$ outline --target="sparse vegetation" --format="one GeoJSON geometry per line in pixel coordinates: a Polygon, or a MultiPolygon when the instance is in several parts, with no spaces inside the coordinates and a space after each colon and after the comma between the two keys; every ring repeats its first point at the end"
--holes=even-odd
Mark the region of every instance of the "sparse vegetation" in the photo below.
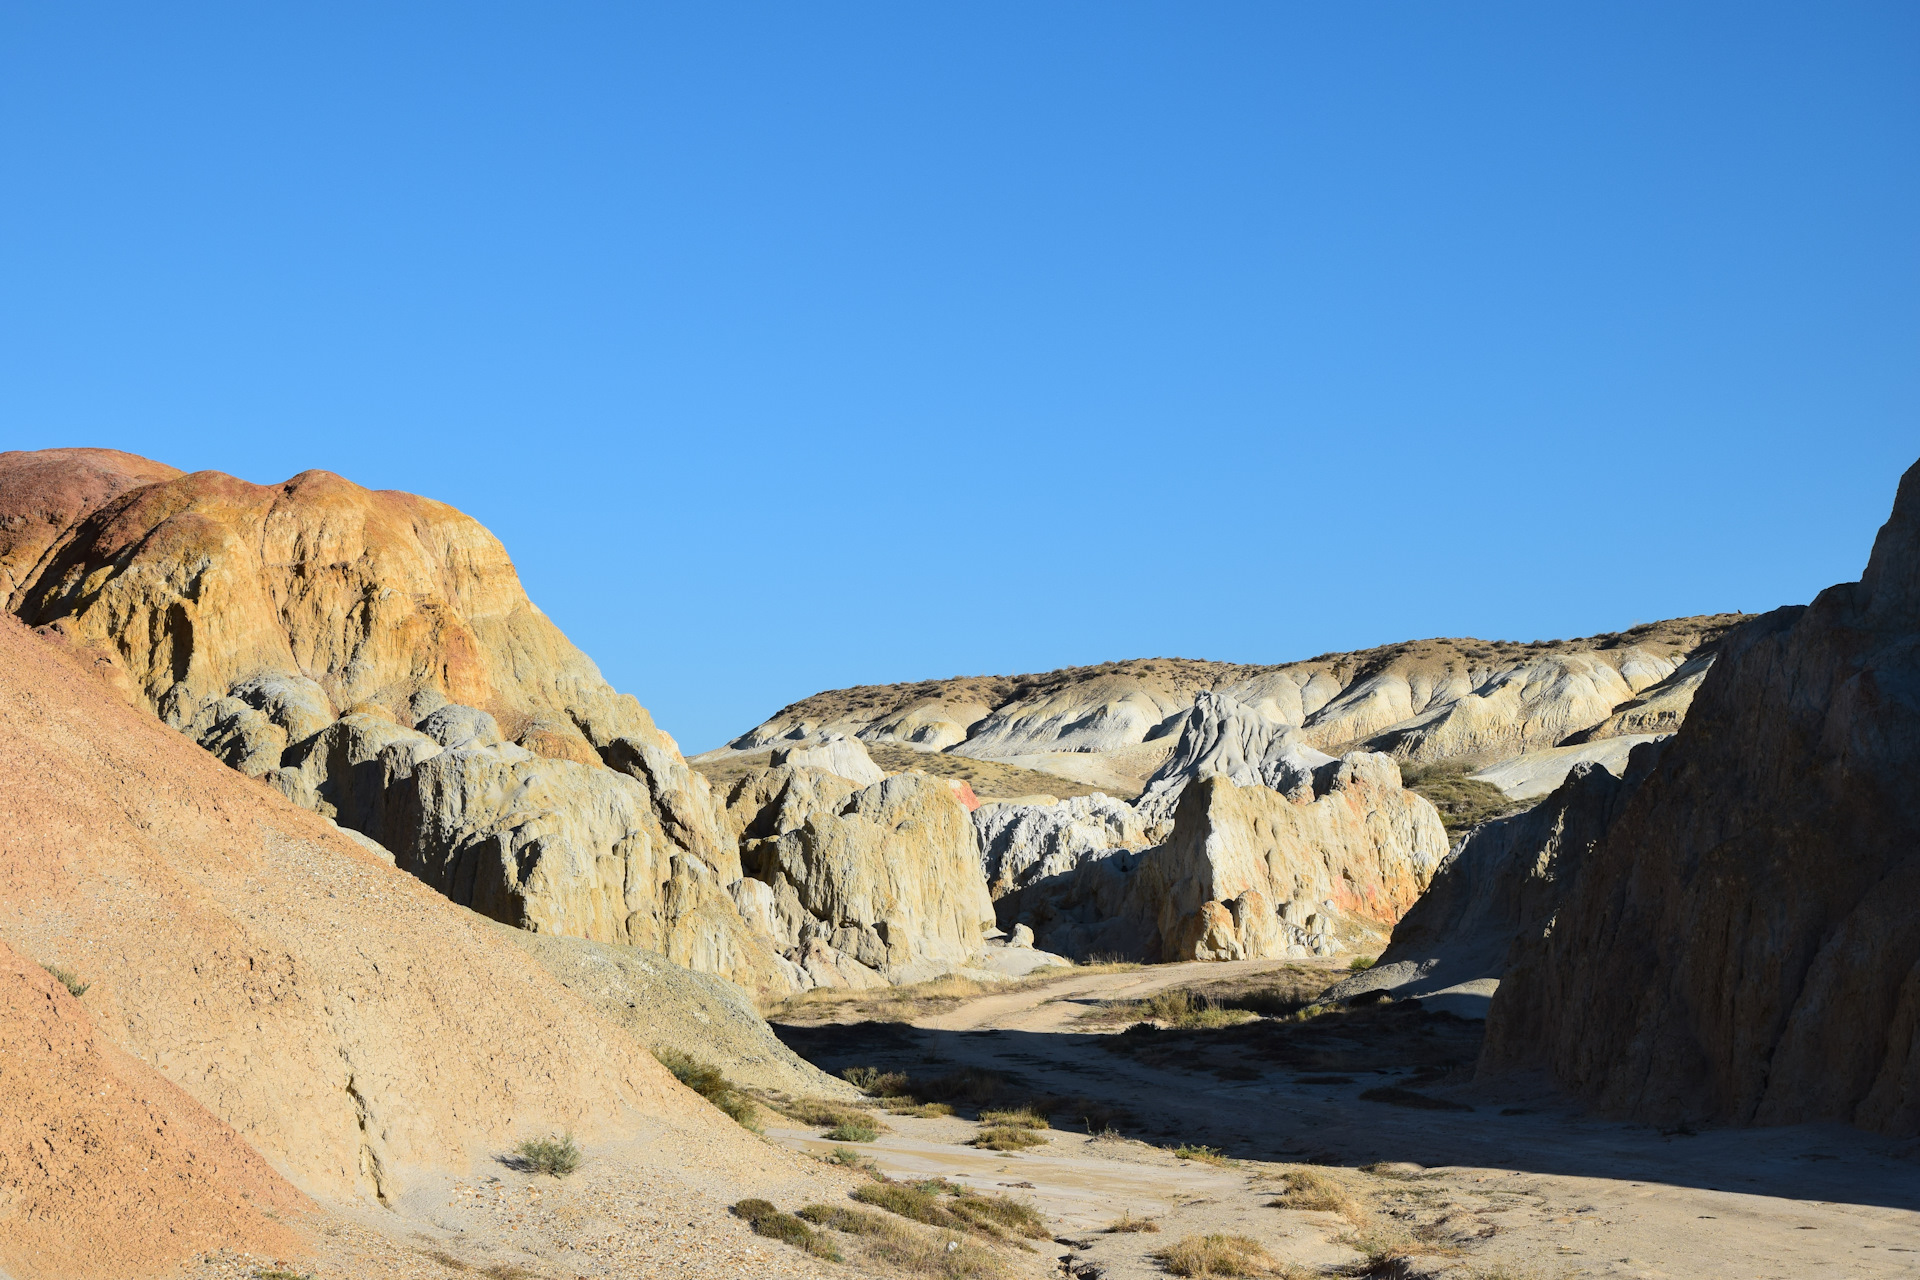
{"type": "Polygon", "coordinates": [[[1364,1091],[1358,1096],[1364,1100],[1417,1109],[1459,1111],[1471,1111],[1472,1107],[1462,1103],[1434,1097],[1403,1088],[1392,1086],[1383,1086],[1364,1091]]]}
{"type": "Polygon", "coordinates": [[[748,1130],[760,1132],[758,1110],[752,1099],[730,1082],[718,1068],[683,1051],[667,1047],[655,1047],[651,1052],[678,1080],[748,1130]]]}
{"type": "Polygon", "coordinates": [[[817,987],[765,1006],[763,1012],[769,1021],[797,1023],[850,1020],[905,1023],[933,1014],[950,1011],[968,1000],[987,994],[1001,994],[1045,985],[1067,975],[1085,976],[1140,968],[1137,964],[1121,963],[1096,966],[1048,967],[1018,979],[989,983],[954,975],[914,984],[860,990],[817,987]]]}
{"type": "Polygon", "coordinates": [[[1152,1254],[1171,1274],[1184,1277],[1256,1277],[1276,1274],[1271,1256],[1263,1245],[1249,1237],[1225,1234],[1210,1234],[1203,1236],[1190,1236],[1152,1254]]]}
{"type": "Polygon", "coordinates": [[[982,1129],[970,1143],[977,1148],[1003,1152],[1016,1152],[1045,1144],[1048,1140],[1041,1137],[1028,1127],[1009,1125],[996,1125],[982,1129]]]}
{"type": "Polygon", "coordinates": [[[1351,958],[1348,967],[1350,971],[1358,972],[1367,970],[1373,967],[1376,962],[1376,957],[1362,955],[1351,958]]]}
{"type": "Polygon", "coordinates": [[[1365,1221],[1367,1216],[1364,1202],[1354,1189],[1341,1179],[1309,1165],[1288,1168],[1285,1174],[1286,1186],[1277,1198],[1270,1202],[1270,1207],[1304,1211],[1321,1211],[1337,1213],[1356,1226],[1365,1221]]]}
{"type": "Polygon", "coordinates": [[[1081,1017],[1081,1021],[1095,1024],[1134,1023],[1147,1021],[1180,1029],[1196,1029],[1232,1025],[1250,1020],[1259,1015],[1250,1010],[1229,1007],[1210,996],[1183,987],[1163,990],[1140,1000],[1107,1001],[1081,1017]]]}
{"type": "Polygon", "coordinates": [[[569,1132],[557,1138],[534,1139],[522,1142],[515,1150],[522,1167],[527,1171],[559,1178],[565,1177],[578,1170],[583,1155],[569,1132]]]}
{"type": "Polygon", "coordinates": [[[802,1124],[833,1130],[847,1129],[864,1130],[870,1133],[870,1137],[838,1140],[870,1141],[881,1132],[890,1131],[883,1121],[864,1108],[832,1100],[812,1098],[781,1098],[767,1097],[767,1106],[802,1124]]]}
{"type": "Polygon", "coordinates": [[[855,1200],[917,1222],[948,1229],[969,1231],[997,1239],[1019,1238],[1046,1239],[1048,1234],[1043,1217],[1031,1204],[1004,1196],[988,1196],[940,1179],[913,1183],[885,1181],[858,1188],[852,1193],[855,1200]]]}
{"type": "Polygon", "coordinates": [[[990,1110],[982,1111],[979,1118],[982,1124],[992,1126],[1007,1126],[1035,1130],[1046,1129],[1050,1127],[1046,1116],[1038,1113],[1030,1107],[1013,1110],[990,1110]]]}
{"type": "Polygon", "coordinates": [[[1236,1163],[1216,1148],[1208,1146],[1184,1143],[1172,1151],[1178,1159],[1197,1161],[1227,1167],[1235,1167],[1236,1163]]]}
{"type": "Polygon", "coordinates": [[[829,1140],[841,1142],[871,1143],[880,1136],[880,1131],[870,1119],[859,1121],[843,1121],[835,1125],[824,1136],[829,1140]]]}
{"type": "Polygon", "coordinates": [[[882,1072],[872,1067],[856,1067],[847,1068],[842,1074],[843,1078],[869,1096],[879,1098],[899,1097],[909,1094],[910,1077],[900,1072],[882,1072]]]}
{"type": "Polygon", "coordinates": [[[79,998],[89,989],[91,984],[83,981],[71,971],[58,965],[43,963],[41,967],[60,982],[74,998],[79,998]]]}
{"type": "Polygon", "coordinates": [[[1495,785],[1469,777],[1471,766],[1462,762],[1444,762],[1426,766],[1402,761],[1401,770],[1404,785],[1433,803],[1441,818],[1450,840],[1457,840],[1475,825],[1528,809],[1535,801],[1512,801],[1495,785]]]}
{"type": "Polygon", "coordinates": [[[732,1205],[731,1212],[746,1220],[756,1234],[778,1240],[809,1253],[836,1262],[843,1261],[842,1256],[831,1240],[817,1233],[801,1218],[781,1211],[765,1199],[749,1198],[732,1205]]]}
{"type": "Polygon", "coordinates": [[[844,1206],[811,1204],[798,1209],[797,1216],[821,1228],[840,1232],[855,1238],[869,1259],[911,1273],[955,1278],[996,1277],[1005,1273],[997,1257],[949,1231],[929,1235],[885,1214],[844,1206]]]}
{"type": "Polygon", "coordinates": [[[1158,1233],[1161,1229],[1156,1220],[1150,1218],[1136,1217],[1129,1211],[1123,1211],[1122,1215],[1109,1224],[1105,1229],[1108,1233],[1158,1233]]]}

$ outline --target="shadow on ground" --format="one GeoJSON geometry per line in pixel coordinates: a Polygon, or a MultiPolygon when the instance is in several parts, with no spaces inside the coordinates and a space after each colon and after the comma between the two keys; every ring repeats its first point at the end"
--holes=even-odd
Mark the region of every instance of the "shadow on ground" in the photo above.
{"type": "Polygon", "coordinates": [[[906,1074],[923,1101],[941,1094],[964,1116],[1037,1098],[1056,1110],[1055,1127],[1108,1127],[1157,1145],[1204,1144],[1240,1158],[1356,1166],[1403,1160],[1431,1167],[1471,1166],[1920,1210],[1920,1144],[1893,1142],[1840,1125],[1669,1132],[1587,1116],[1537,1080],[1513,1078],[1490,1088],[1470,1080],[1484,1025],[1402,1003],[1346,1010],[1303,1021],[1263,1019],[1234,1026],[1188,1030],[1135,1029],[1112,1035],[1001,1030],[943,1031],[885,1022],[773,1026],[784,1043],[833,1075],[855,1066],[906,1074]]]}

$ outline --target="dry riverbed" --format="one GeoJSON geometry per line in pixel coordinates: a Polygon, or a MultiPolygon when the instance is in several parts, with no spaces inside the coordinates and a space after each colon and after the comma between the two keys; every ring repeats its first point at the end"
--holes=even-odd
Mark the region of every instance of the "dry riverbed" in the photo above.
{"type": "Polygon", "coordinates": [[[1836,1126],[1669,1133],[1587,1117],[1535,1081],[1508,1081],[1497,1091],[1470,1082],[1480,1025],[1403,1006],[1285,1014],[1335,975],[1331,967],[1274,962],[1164,966],[1078,975],[946,1004],[911,1021],[868,1021],[849,1003],[835,1017],[780,1024],[787,1043],[829,1071],[862,1068],[907,1078],[892,1088],[948,1094],[953,1116],[877,1113],[890,1131],[852,1145],[784,1120],[768,1136],[794,1149],[824,1156],[853,1149],[891,1179],[932,1179],[1029,1199],[1048,1217],[1055,1237],[1022,1272],[1115,1280],[1169,1274],[1158,1254],[1186,1237],[1243,1236],[1265,1249],[1270,1275],[1366,1274],[1461,1277],[1902,1277],[1920,1274],[1920,1149],[1836,1126]],[[1018,1152],[979,1149],[980,1113],[1032,1100],[1053,1113],[1038,1145],[1018,1152]],[[1156,1009],[1184,1014],[1185,1026],[1127,1030],[1127,1016],[1156,1009]],[[1213,997],[1154,1001],[1155,994],[1182,987],[1213,997]],[[1123,1216],[1154,1230],[1110,1231],[1123,1216]]]}

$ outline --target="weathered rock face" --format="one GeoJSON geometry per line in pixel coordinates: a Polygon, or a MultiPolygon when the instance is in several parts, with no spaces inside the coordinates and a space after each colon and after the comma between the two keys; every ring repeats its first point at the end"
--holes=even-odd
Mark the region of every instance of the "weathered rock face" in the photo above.
{"type": "Polygon", "coordinates": [[[996,899],[1026,885],[1070,871],[1083,859],[1113,850],[1149,848],[1170,833],[1170,824],[1149,822],[1127,803],[1097,793],[1046,804],[991,804],[975,810],[974,821],[980,838],[989,895],[996,899]]]}
{"type": "Polygon", "coordinates": [[[777,749],[771,755],[770,764],[775,767],[786,765],[821,769],[861,786],[880,781],[886,776],[858,741],[835,735],[816,745],[777,749]]]}
{"type": "Polygon", "coordinates": [[[819,984],[864,986],[889,981],[916,981],[967,966],[982,952],[993,917],[971,815],[945,780],[910,771],[855,790],[841,777],[820,770],[788,765],[740,780],[731,799],[732,820],[743,835],[742,860],[751,878],[741,884],[742,910],[757,912],[784,956],[819,984]]]}
{"type": "Polygon", "coordinates": [[[82,450],[0,455],[0,517],[13,611],[230,765],[389,848],[399,864],[472,908],[523,927],[651,947],[693,967],[784,992],[798,979],[735,907],[738,854],[719,799],[632,697],[619,695],[526,597],[503,547],[479,524],[444,504],[397,492],[370,492],[326,472],[307,472],[280,486],[257,486],[214,472],[188,475],[125,455],[82,450]]]}
{"type": "Polygon", "coordinates": [[[1456,1015],[1484,1017],[1489,999],[1514,957],[1541,940],[1589,854],[1618,811],[1622,797],[1633,792],[1658,757],[1658,743],[1641,747],[1622,779],[1597,764],[1580,764],[1550,796],[1532,809],[1476,827],[1445,857],[1426,891],[1395,925],[1390,943],[1373,967],[1346,979],[1324,994],[1326,1000],[1347,1000],[1375,990],[1400,998],[1431,998],[1456,1015]]]}
{"type": "Polygon", "coordinates": [[[1150,818],[1171,818],[1186,785],[1196,778],[1219,775],[1239,786],[1264,786],[1296,800],[1311,796],[1315,771],[1334,762],[1334,758],[1307,745],[1297,726],[1273,717],[1260,707],[1247,705],[1226,694],[1202,692],[1182,719],[1179,741],[1172,754],[1147,783],[1138,806],[1150,818]]]}
{"type": "Polygon", "coordinates": [[[1492,1005],[1482,1069],[1541,1064],[1602,1109],[1660,1122],[1714,1120],[1753,1124],[1835,1119],[1906,1136],[1920,1131],[1920,791],[1912,782],[1920,773],[1920,465],[1907,473],[1861,582],[1829,588],[1808,607],[1782,609],[1751,622],[1727,640],[1679,732],[1592,854],[1533,963],[1510,971],[1492,1005]]]}
{"type": "Polygon", "coordinates": [[[1029,924],[1040,947],[1078,958],[1102,952],[1153,961],[1248,958],[1331,953],[1356,930],[1370,936],[1394,924],[1424,889],[1446,851],[1445,829],[1430,803],[1401,787],[1397,766],[1390,758],[1355,752],[1318,772],[1313,788],[1291,799],[1261,785],[1238,786],[1222,775],[1194,781],[1182,793],[1171,836],[1163,845],[1138,853],[1119,851],[1082,858],[1070,872],[1036,881],[999,899],[1001,927],[1029,924]]]}

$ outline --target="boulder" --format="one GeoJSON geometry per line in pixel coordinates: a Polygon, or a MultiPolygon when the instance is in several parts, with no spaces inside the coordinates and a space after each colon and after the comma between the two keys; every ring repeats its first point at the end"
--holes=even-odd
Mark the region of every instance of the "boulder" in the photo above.
{"type": "Polygon", "coordinates": [[[1491,1006],[1482,1072],[1540,1065],[1600,1110],[1659,1123],[1844,1121],[1904,1137],[1920,1134],[1920,798],[1920,545],[1920,468],[1909,469],[1861,581],[1828,588],[1810,606],[1781,609],[1744,625],[1724,642],[1677,734],[1592,853],[1532,958],[1511,968],[1491,1006]]]}

